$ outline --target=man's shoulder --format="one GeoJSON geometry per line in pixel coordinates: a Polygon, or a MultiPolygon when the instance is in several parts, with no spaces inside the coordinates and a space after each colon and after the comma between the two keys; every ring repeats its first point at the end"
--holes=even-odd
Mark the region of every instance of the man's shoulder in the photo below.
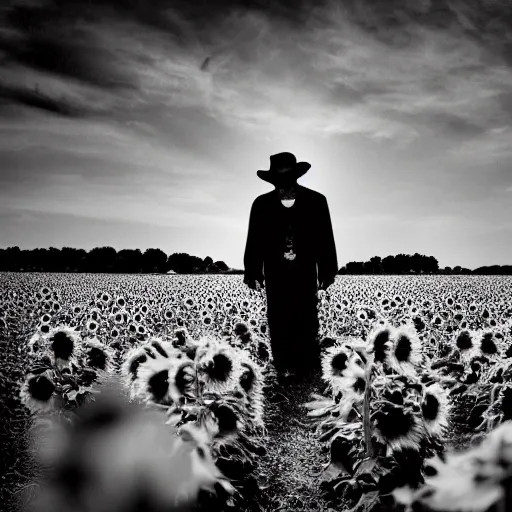
{"type": "Polygon", "coordinates": [[[322,201],[326,200],[326,199],[325,195],[317,191],[308,188],[301,185],[301,189],[304,194],[305,195],[314,200],[318,201],[322,201]]]}
{"type": "Polygon", "coordinates": [[[270,191],[270,192],[265,193],[258,196],[254,199],[254,204],[263,204],[269,201],[273,196],[274,191],[270,191]]]}

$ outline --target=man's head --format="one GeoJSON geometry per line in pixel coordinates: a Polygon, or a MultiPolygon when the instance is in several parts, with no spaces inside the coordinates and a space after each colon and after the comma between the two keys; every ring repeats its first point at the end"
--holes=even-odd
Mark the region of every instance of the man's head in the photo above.
{"type": "Polygon", "coordinates": [[[270,156],[271,165],[268,171],[259,170],[257,173],[258,177],[280,188],[287,188],[291,187],[295,184],[297,179],[306,173],[310,169],[311,165],[306,162],[297,162],[295,157],[292,153],[284,152],[270,156]]]}

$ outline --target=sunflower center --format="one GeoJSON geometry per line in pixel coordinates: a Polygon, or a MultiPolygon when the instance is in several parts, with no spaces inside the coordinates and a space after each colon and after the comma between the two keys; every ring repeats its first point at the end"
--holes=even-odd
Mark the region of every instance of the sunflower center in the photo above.
{"type": "Polygon", "coordinates": [[[48,401],[52,395],[55,389],[55,386],[51,380],[43,375],[35,377],[29,381],[29,390],[30,394],[34,399],[42,401],[48,401]]]}
{"type": "Polygon", "coordinates": [[[484,354],[489,354],[489,355],[498,353],[497,352],[497,347],[493,339],[493,337],[492,333],[489,333],[484,335],[481,343],[481,349],[484,354]]]}
{"type": "Polygon", "coordinates": [[[52,345],[51,345],[56,357],[65,360],[69,360],[73,352],[73,340],[64,332],[59,331],[53,335],[52,340],[52,345]]]}
{"type": "Polygon", "coordinates": [[[412,351],[412,346],[411,341],[408,337],[404,335],[400,335],[396,345],[395,351],[395,355],[396,359],[400,362],[408,362],[409,358],[412,351]]]}
{"type": "Polygon", "coordinates": [[[456,343],[457,347],[461,350],[468,350],[472,347],[473,343],[470,334],[466,331],[462,331],[457,338],[456,343]]]}
{"type": "Polygon", "coordinates": [[[213,358],[213,364],[207,368],[207,372],[212,379],[220,381],[226,381],[229,377],[230,373],[232,369],[232,362],[229,357],[224,354],[216,354],[213,358]]]}
{"type": "Polygon", "coordinates": [[[100,369],[101,370],[105,370],[107,363],[107,356],[104,351],[97,347],[91,347],[88,352],[88,362],[89,366],[100,369]]]}
{"type": "Polygon", "coordinates": [[[422,407],[422,411],[424,418],[428,421],[433,421],[437,418],[440,407],[438,399],[433,394],[428,393],[425,398],[421,406],[422,407]]]}
{"type": "Polygon", "coordinates": [[[375,361],[378,362],[384,362],[386,356],[387,348],[386,344],[389,340],[390,334],[390,330],[386,329],[379,332],[376,336],[374,341],[375,361]]]}
{"type": "Polygon", "coordinates": [[[341,375],[344,370],[346,369],[347,365],[348,356],[344,352],[340,352],[335,355],[332,359],[332,363],[331,364],[333,371],[334,375],[341,375]]]}
{"type": "Polygon", "coordinates": [[[163,370],[150,377],[148,381],[148,389],[150,393],[154,396],[156,400],[160,400],[164,398],[167,393],[169,387],[168,376],[168,370],[163,370]]]}

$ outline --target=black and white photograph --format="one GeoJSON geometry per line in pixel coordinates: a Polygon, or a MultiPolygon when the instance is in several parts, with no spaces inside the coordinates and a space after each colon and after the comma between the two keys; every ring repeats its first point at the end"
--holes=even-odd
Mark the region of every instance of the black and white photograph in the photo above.
{"type": "Polygon", "coordinates": [[[4,0],[0,6],[0,512],[512,512],[512,0],[4,0]]]}

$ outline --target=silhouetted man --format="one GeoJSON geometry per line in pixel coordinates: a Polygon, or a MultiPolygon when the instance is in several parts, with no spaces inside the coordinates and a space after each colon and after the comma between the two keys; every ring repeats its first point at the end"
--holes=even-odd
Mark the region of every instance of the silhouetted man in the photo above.
{"type": "Polygon", "coordinates": [[[244,281],[251,289],[265,286],[267,297],[267,313],[272,352],[276,369],[281,376],[292,374],[303,375],[320,367],[320,351],[318,341],[318,289],[326,289],[334,282],[337,271],[337,257],[328,204],[324,195],[297,184],[296,180],[307,172],[311,166],[308,162],[297,162],[293,154],[286,152],[270,156],[271,165],[269,171],[257,170],[258,177],[274,185],[275,190],[259,196],[254,201],[250,213],[249,226],[244,258],[245,273],[244,281]]]}

